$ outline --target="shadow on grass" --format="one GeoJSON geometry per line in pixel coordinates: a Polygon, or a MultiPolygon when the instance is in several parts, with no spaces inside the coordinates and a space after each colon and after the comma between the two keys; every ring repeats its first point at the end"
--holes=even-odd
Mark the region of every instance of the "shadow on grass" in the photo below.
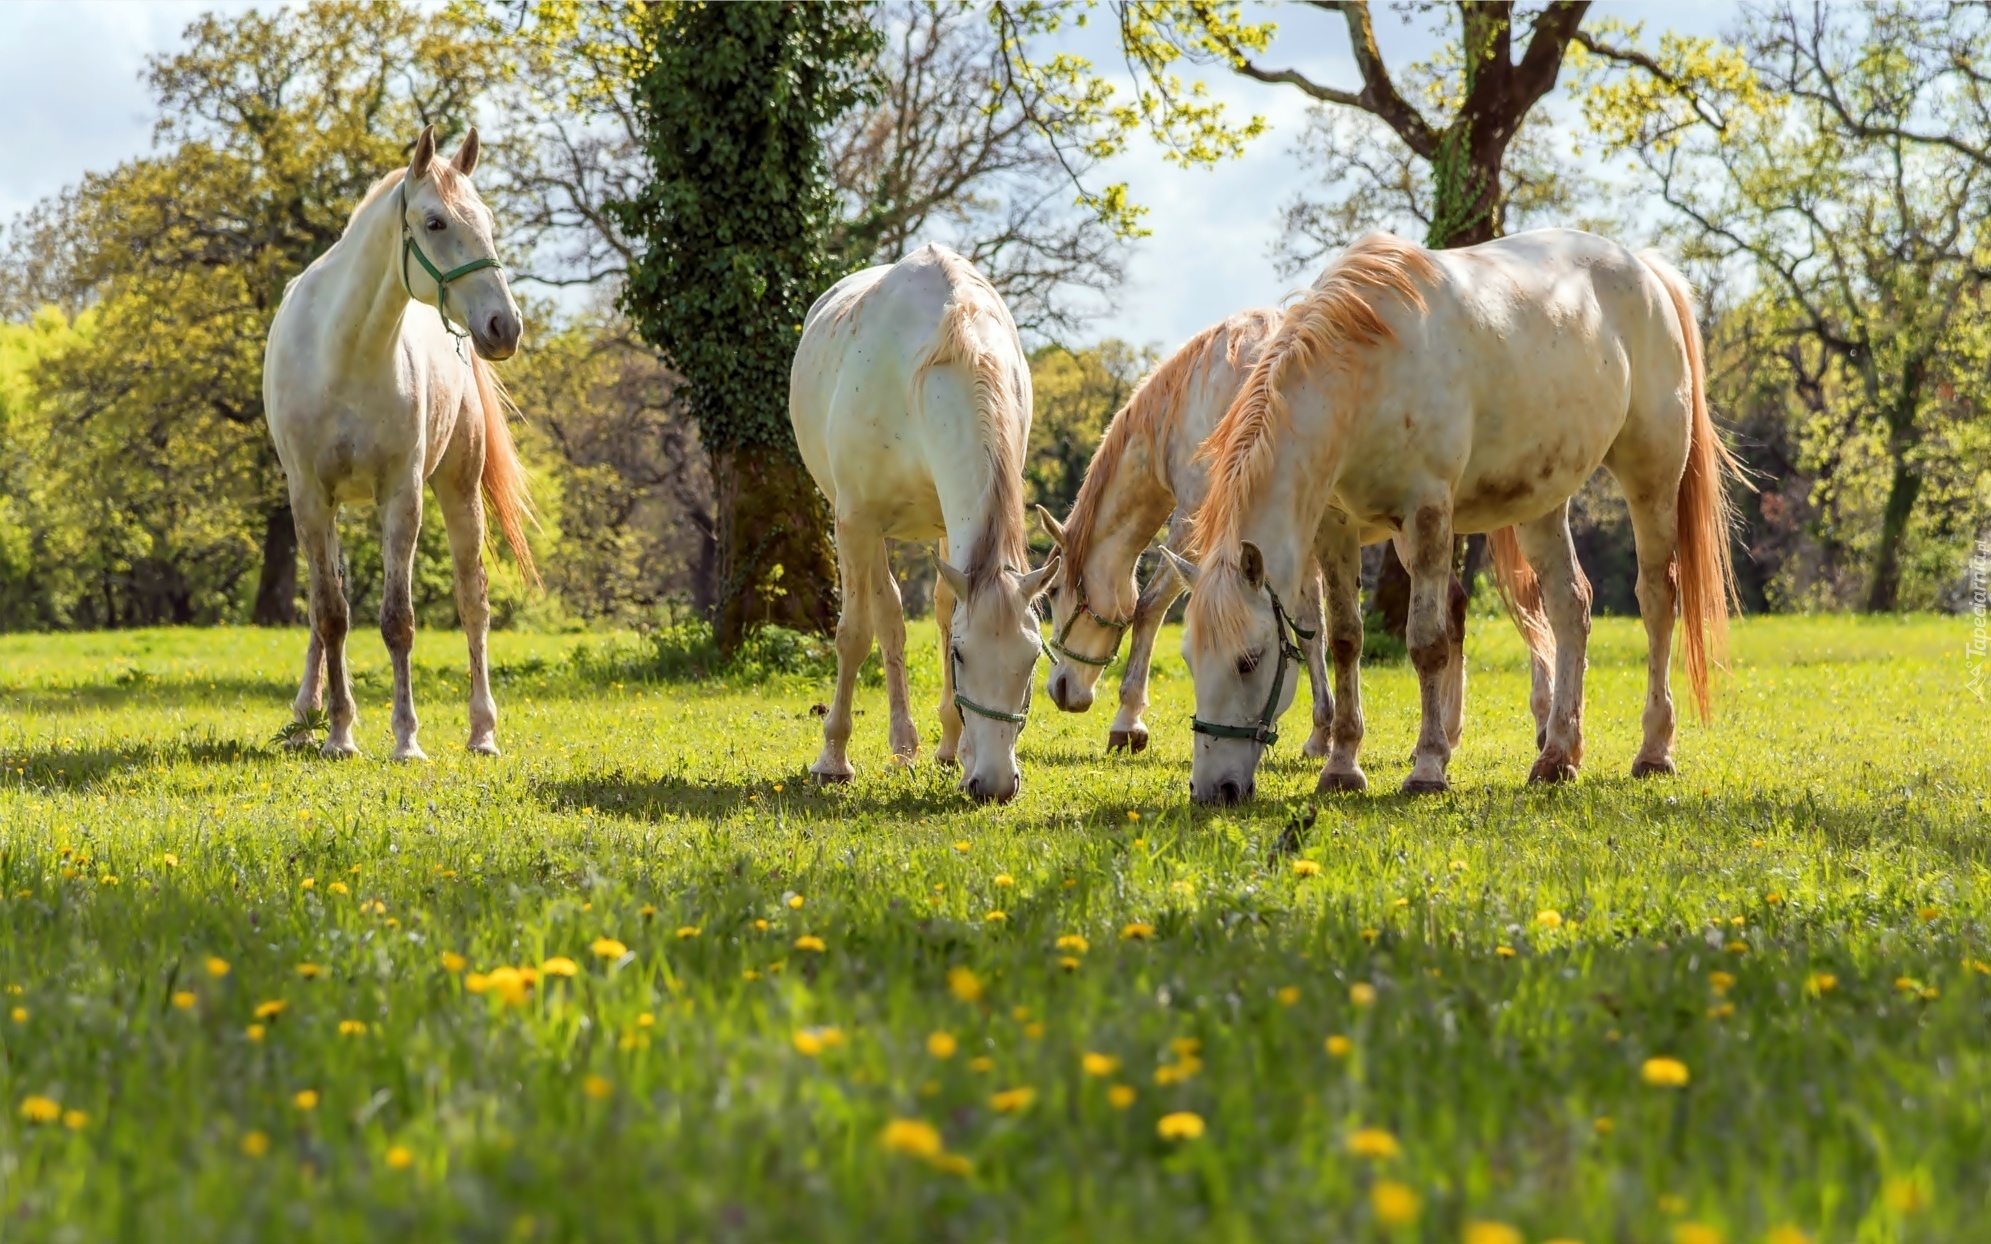
{"type": "Polygon", "coordinates": [[[264,677],[242,676],[176,679],[127,670],[108,681],[67,686],[8,687],[0,690],[0,700],[11,711],[29,714],[54,715],[143,707],[185,708],[243,701],[263,701],[287,705],[296,692],[296,682],[264,677]]]}
{"type": "Polygon", "coordinates": [[[210,766],[238,764],[270,757],[274,753],[259,744],[209,735],[160,744],[133,743],[116,746],[57,746],[0,752],[0,783],[49,789],[82,790],[111,776],[176,764],[210,766]]]}
{"type": "Polygon", "coordinates": [[[649,822],[681,817],[719,819],[744,811],[791,813],[810,819],[881,816],[918,817],[966,811],[975,805],[953,785],[958,771],[923,764],[907,776],[862,774],[850,785],[819,786],[805,769],[748,782],[697,780],[675,775],[639,776],[617,773],[586,775],[535,784],[534,793],[550,810],[575,812],[587,809],[649,822]]]}

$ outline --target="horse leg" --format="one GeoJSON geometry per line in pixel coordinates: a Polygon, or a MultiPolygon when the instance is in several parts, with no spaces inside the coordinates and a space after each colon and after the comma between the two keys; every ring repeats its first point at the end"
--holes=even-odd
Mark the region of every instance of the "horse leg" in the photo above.
{"type": "Polygon", "coordinates": [[[1359,679],[1359,666],[1364,636],[1360,605],[1360,538],[1350,529],[1316,545],[1324,584],[1326,624],[1325,644],[1333,659],[1335,683],[1329,736],[1331,746],[1316,789],[1322,793],[1365,791],[1368,781],[1357,760],[1364,732],[1359,679]]]}
{"type": "MultiPolygon", "coordinates": [[[[338,576],[336,550],[328,565],[322,551],[327,530],[331,532],[335,547],[335,517],[293,493],[292,508],[298,543],[306,551],[308,641],[303,676],[293,704],[294,718],[299,723],[309,722],[313,714],[323,710],[326,672],[325,648],[319,623],[317,601],[321,593],[320,575],[338,576]]],[[[301,749],[311,742],[309,734],[300,733],[293,736],[289,744],[292,749],[301,749]]]]}
{"type": "MultiPolygon", "coordinates": [[[[964,724],[961,711],[954,701],[954,677],[951,641],[952,617],[956,598],[945,576],[936,576],[933,600],[939,635],[942,678],[941,699],[938,710],[941,723],[941,740],[934,758],[939,765],[957,765],[964,724]]],[[[946,540],[939,541],[939,555],[943,560],[949,556],[946,540]]]]}
{"type": "Polygon", "coordinates": [[[475,472],[467,481],[461,478],[447,459],[431,479],[446,528],[452,558],[454,597],[466,642],[470,681],[468,751],[491,756],[501,754],[496,739],[497,711],[488,680],[487,645],[490,612],[487,571],[483,559],[486,529],[483,499],[475,472]]]}
{"type": "Polygon", "coordinates": [[[889,712],[889,743],[893,760],[910,766],[916,760],[919,749],[919,732],[911,717],[906,660],[906,634],[902,600],[897,582],[891,571],[888,551],[883,537],[875,539],[870,572],[870,618],[877,635],[887,687],[889,712]]]}
{"type": "Polygon", "coordinates": [[[1450,747],[1455,750],[1461,742],[1465,701],[1466,674],[1464,653],[1465,625],[1468,598],[1463,584],[1453,575],[1447,588],[1446,609],[1448,656],[1442,680],[1445,730],[1450,747]]]}
{"type": "Polygon", "coordinates": [[[1312,695],[1312,728],[1300,754],[1309,758],[1326,758],[1332,752],[1332,724],[1335,708],[1327,667],[1326,611],[1322,569],[1317,563],[1305,581],[1297,621],[1304,628],[1312,631],[1312,638],[1300,641],[1312,695]]]}
{"type": "Polygon", "coordinates": [[[1420,681],[1422,723],[1411,772],[1402,785],[1403,794],[1438,793],[1450,789],[1446,769],[1452,749],[1446,732],[1446,677],[1451,660],[1450,602],[1452,537],[1449,509],[1442,503],[1428,503],[1417,508],[1408,527],[1396,537],[1399,554],[1411,573],[1411,596],[1407,628],[1409,654],[1420,681]]]}
{"type": "Polygon", "coordinates": [[[1553,783],[1576,780],[1582,758],[1583,684],[1590,624],[1590,586],[1577,561],[1568,525],[1567,502],[1548,514],[1515,528],[1523,551],[1535,569],[1540,582],[1543,605],[1556,644],[1552,697],[1540,753],[1529,775],[1530,783],[1553,783]]]}
{"type": "Polygon", "coordinates": [[[1136,754],[1145,750],[1149,742],[1149,730],[1141,718],[1149,704],[1148,688],[1154,645],[1169,610],[1185,589],[1171,567],[1164,561],[1138,600],[1130,629],[1129,655],[1119,689],[1119,709],[1109,731],[1108,752],[1125,748],[1136,754]]]}
{"type": "Polygon", "coordinates": [[[872,646],[870,571],[876,548],[882,548],[882,537],[873,532],[858,533],[850,524],[839,518],[835,530],[842,603],[836,632],[837,684],[824,726],[824,749],[810,771],[819,783],[848,782],[856,773],[847,756],[847,744],[853,728],[853,698],[858,671],[872,646]]]}
{"type": "Polygon", "coordinates": [[[1635,591],[1648,638],[1648,686],[1642,718],[1643,742],[1630,770],[1635,778],[1676,772],[1672,751],[1676,714],[1669,686],[1670,655],[1676,603],[1675,562],[1678,532],[1677,489],[1656,488],[1641,497],[1629,486],[1626,491],[1639,567],[1635,591]]]}
{"type": "Polygon", "coordinates": [[[418,476],[392,485],[381,501],[383,570],[383,593],[379,627],[389,654],[393,673],[393,702],[391,723],[396,742],[391,758],[397,760],[427,760],[417,738],[418,726],[412,695],[411,658],[414,635],[414,614],[412,606],[412,573],[422,514],[421,484],[418,476]]]}
{"type": "MultiPolygon", "coordinates": [[[[350,623],[349,608],[345,593],[336,524],[336,508],[325,499],[293,497],[293,511],[301,547],[305,550],[310,582],[310,611],[314,644],[322,660],[328,701],[329,730],[320,753],[329,758],[343,758],[360,754],[352,736],[357,723],[345,648],[350,623]]],[[[316,668],[307,666],[307,681],[315,685],[316,668]]],[[[300,699],[307,698],[301,688],[300,699]]]]}

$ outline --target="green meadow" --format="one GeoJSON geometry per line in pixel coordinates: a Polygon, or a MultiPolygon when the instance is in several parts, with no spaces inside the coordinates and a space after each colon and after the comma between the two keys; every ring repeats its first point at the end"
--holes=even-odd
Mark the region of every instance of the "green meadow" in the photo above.
{"type": "MultiPolygon", "coordinates": [[[[1329,1241],[1868,1242],[1982,1240],[1991,1215],[1991,716],[1969,690],[1960,619],[1776,618],[1743,621],[1714,724],[1682,723],[1677,778],[1632,782],[1645,641],[1635,621],[1599,619],[1591,652],[1585,774],[1573,788],[1530,790],[1526,671],[1511,627],[1475,622],[1466,734],[1447,797],[1399,798],[1416,723],[1406,666],[1365,670],[1370,795],[1317,798],[1293,728],[1244,810],[1192,810],[1186,800],[1190,682],[1164,634],[1146,755],[1104,755],[1109,706],[1064,717],[1041,696],[1022,741],[1023,795],[1007,807],[972,807],[937,766],[886,767],[883,686],[861,687],[851,786],[811,787],[827,678],[797,675],[646,681],[638,636],[494,635],[502,758],[466,756],[461,636],[419,635],[417,700],[432,764],[389,765],[386,656],[374,633],[354,635],[364,758],[339,764],[274,747],[302,662],[303,634],[239,629],[0,637],[0,1239],[41,1240],[1329,1241]]],[[[939,673],[930,624],[914,627],[914,690],[929,754],[939,673]]]]}

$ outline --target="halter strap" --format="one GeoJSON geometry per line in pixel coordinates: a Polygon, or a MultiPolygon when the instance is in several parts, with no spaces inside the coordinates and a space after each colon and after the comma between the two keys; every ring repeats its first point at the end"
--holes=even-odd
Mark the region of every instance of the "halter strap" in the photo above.
{"type": "Polygon", "coordinates": [[[476,271],[489,267],[503,273],[503,267],[495,257],[479,257],[446,272],[438,269],[417,244],[406,218],[405,177],[397,188],[397,203],[403,243],[399,266],[405,293],[414,298],[408,274],[408,260],[411,254],[437,285],[437,309],[440,317],[451,335],[461,339],[469,336],[468,330],[459,331],[446,310],[448,283],[476,271]]]}
{"type": "Polygon", "coordinates": [[[1083,570],[1076,577],[1074,587],[1078,601],[1077,608],[1054,638],[1045,641],[1047,648],[1065,660],[1104,669],[1117,657],[1121,639],[1132,624],[1132,620],[1119,621],[1103,617],[1089,607],[1083,585],[1083,570]],[[1082,613],[1100,626],[1115,631],[1113,648],[1105,658],[1096,658],[1076,652],[1067,646],[1068,636],[1082,613]]]}
{"type": "MultiPolygon", "coordinates": [[[[963,695],[958,689],[959,677],[957,667],[955,678],[956,689],[952,700],[958,709],[964,709],[989,719],[1022,726],[1026,723],[1031,700],[1031,690],[1027,684],[1024,704],[1021,712],[1009,713],[981,705],[963,695]]],[[[950,649],[950,660],[958,667],[960,660],[959,651],[950,649]]],[[[1037,660],[1033,656],[1031,681],[1034,685],[1034,668],[1037,660]]]]}
{"type": "Polygon", "coordinates": [[[1271,691],[1255,725],[1246,727],[1207,722],[1192,716],[1192,732],[1219,738],[1248,740],[1266,747],[1276,744],[1279,737],[1274,722],[1289,664],[1297,665],[1303,658],[1297,643],[1314,638],[1316,632],[1301,628],[1291,619],[1268,581],[1265,586],[1273,610],[1279,655],[1271,691]]]}

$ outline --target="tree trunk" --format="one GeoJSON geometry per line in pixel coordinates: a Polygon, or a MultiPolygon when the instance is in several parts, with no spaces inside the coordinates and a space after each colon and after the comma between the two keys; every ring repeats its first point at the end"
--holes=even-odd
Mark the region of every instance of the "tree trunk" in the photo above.
{"type": "Polygon", "coordinates": [[[837,576],[829,510],[809,473],[793,452],[758,447],[713,455],[718,525],[718,590],[714,626],[720,650],[731,653],[754,628],[770,623],[819,634],[833,634],[838,614],[837,576]]]}
{"type": "Polygon", "coordinates": [[[298,581],[297,571],[298,549],[293,517],[287,502],[275,505],[267,512],[263,542],[263,561],[252,616],[252,623],[263,626],[292,626],[298,621],[296,605],[298,581]]]}
{"type": "Polygon", "coordinates": [[[1865,609],[1870,613],[1892,612],[1897,606],[1900,581],[1900,555],[1908,524],[1922,484],[1921,474],[1908,460],[1902,447],[1896,447],[1892,479],[1884,513],[1874,577],[1865,609]]]}

